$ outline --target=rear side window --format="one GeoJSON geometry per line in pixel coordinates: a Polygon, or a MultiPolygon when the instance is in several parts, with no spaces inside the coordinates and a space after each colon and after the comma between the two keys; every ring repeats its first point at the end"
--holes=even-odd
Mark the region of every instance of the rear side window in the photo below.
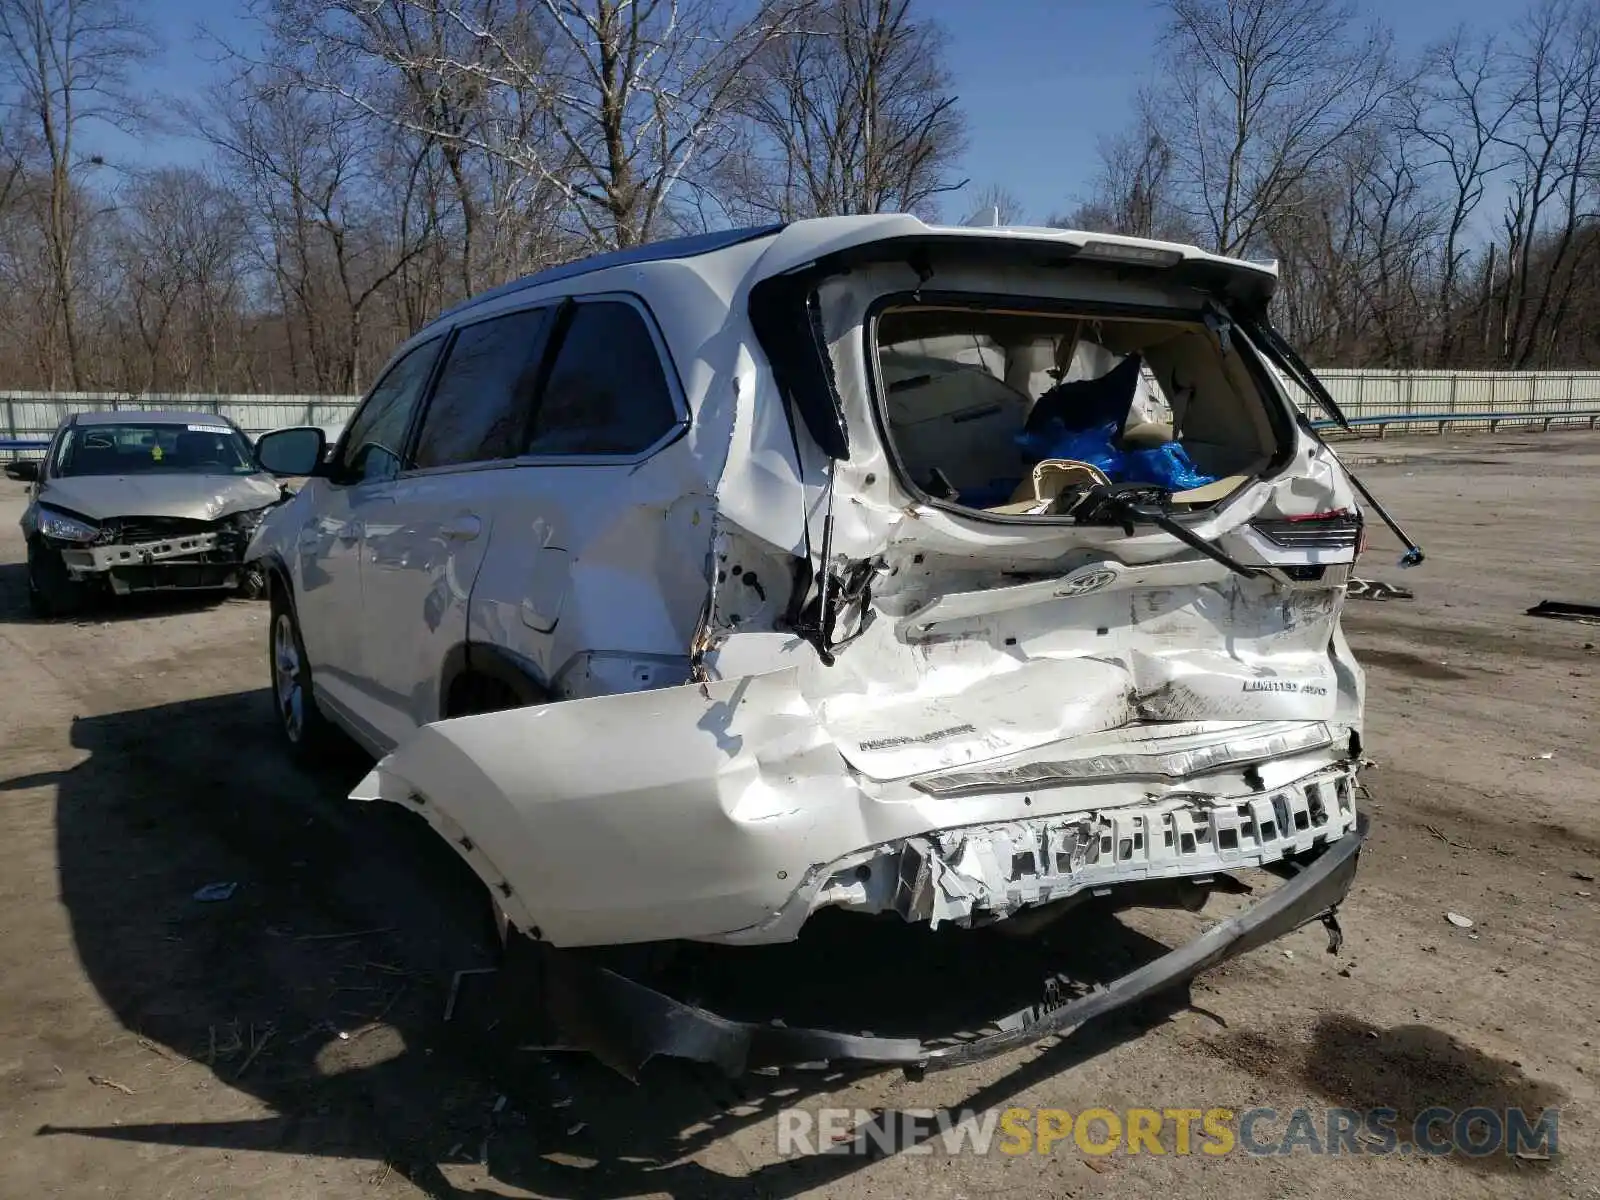
{"type": "Polygon", "coordinates": [[[401,468],[403,447],[411,421],[422,395],[440,347],[440,339],[435,339],[413,349],[390,367],[352,420],[339,460],[339,476],[344,481],[363,482],[393,478],[401,468]]]}
{"type": "Polygon", "coordinates": [[[549,319],[549,309],[518,312],[466,326],[458,333],[426,411],[415,456],[416,467],[423,468],[514,458],[531,410],[544,329],[549,319]]]}
{"type": "Polygon", "coordinates": [[[633,306],[620,300],[579,303],[571,318],[546,383],[526,453],[537,455],[633,455],[651,447],[679,422],[661,358],[642,315],[633,306]]]}

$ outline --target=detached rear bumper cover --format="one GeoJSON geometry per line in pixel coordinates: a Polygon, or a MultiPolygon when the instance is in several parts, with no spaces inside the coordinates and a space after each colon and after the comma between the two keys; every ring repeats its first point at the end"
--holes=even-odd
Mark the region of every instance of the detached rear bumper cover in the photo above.
{"type": "Polygon", "coordinates": [[[751,1068],[820,1061],[848,1061],[902,1065],[910,1073],[956,1067],[985,1060],[1049,1037],[1184,983],[1206,969],[1261,946],[1321,917],[1329,923],[1331,953],[1341,942],[1333,914],[1351,888],[1368,825],[1362,815],[1355,830],[1331,844],[1273,892],[1242,913],[1214,925],[1193,940],[1087,996],[1061,1004],[1046,1001],[993,1021],[996,1032],[971,1040],[944,1044],[732,1021],[678,1001],[613,972],[584,965],[558,951],[550,953],[549,1002],[556,1021],[600,1060],[631,1079],[649,1059],[661,1055],[711,1063],[734,1077],[751,1068]]]}

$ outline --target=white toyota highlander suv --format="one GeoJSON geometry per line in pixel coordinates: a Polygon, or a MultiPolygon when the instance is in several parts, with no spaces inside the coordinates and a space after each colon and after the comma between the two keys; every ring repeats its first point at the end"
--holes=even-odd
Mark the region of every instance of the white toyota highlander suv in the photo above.
{"type": "Polygon", "coordinates": [[[1368,507],[1388,520],[1290,401],[1289,379],[1342,421],[1326,392],[1266,320],[1275,272],[1185,246],[1058,230],[947,228],[892,215],[808,221],[662,242],[575,263],[500,287],[441,315],[400,348],[329,453],[319,429],[280,430],[259,440],[259,464],[307,483],[265,519],[248,552],[270,577],[272,683],[285,738],[305,749],[333,722],[380,759],[353,796],[403,805],[426,819],[481,877],[505,924],[562,963],[579,948],[682,941],[752,944],[793,940],[812,914],[829,907],[938,926],[1084,919],[1080,901],[1159,888],[1198,902],[1231,871],[1264,867],[1288,879],[1256,904],[1101,991],[1000,1017],[982,1037],[943,1042],[730,1021],[608,970],[568,971],[565,1000],[628,1025],[606,1053],[627,1072],[658,1052],[710,1060],[736,1072],[756,1060],[862,1059],[922,1069],[978,1059],[1075,1025],[1319,918],[1329,925],[1352,880],[1365,823],[1356,810],[1364,683],[1338,622],[1368,507]]]}

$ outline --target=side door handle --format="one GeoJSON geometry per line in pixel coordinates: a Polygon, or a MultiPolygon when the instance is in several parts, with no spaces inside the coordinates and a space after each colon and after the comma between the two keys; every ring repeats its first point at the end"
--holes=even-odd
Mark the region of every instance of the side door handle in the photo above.
{"type": "Polygon", "coordinates": [[[442,528],[442,532],[445,537],[452,540],[469,541],[478,537],[481,530],[481,521],[476,515],[466,514],[445,522],[442,528]]]}

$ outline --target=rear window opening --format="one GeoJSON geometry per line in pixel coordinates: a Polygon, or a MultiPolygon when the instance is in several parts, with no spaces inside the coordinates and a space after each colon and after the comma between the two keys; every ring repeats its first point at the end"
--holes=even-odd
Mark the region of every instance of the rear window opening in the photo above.
{"type": "Polygon", "coordinates": [[[876,316],[874,346],[885,425],[906,482],[933,500],[1002,516],[1065,516],[1091,484],[1123,485],[1156,490],[1167,507],[1191,509],[1213,505],[1274,465],[1285,442],[1237,334],[1225,354],[1216,334],[1194,315],[1117,317],[939,302],[891,304],[876,316]]]}

